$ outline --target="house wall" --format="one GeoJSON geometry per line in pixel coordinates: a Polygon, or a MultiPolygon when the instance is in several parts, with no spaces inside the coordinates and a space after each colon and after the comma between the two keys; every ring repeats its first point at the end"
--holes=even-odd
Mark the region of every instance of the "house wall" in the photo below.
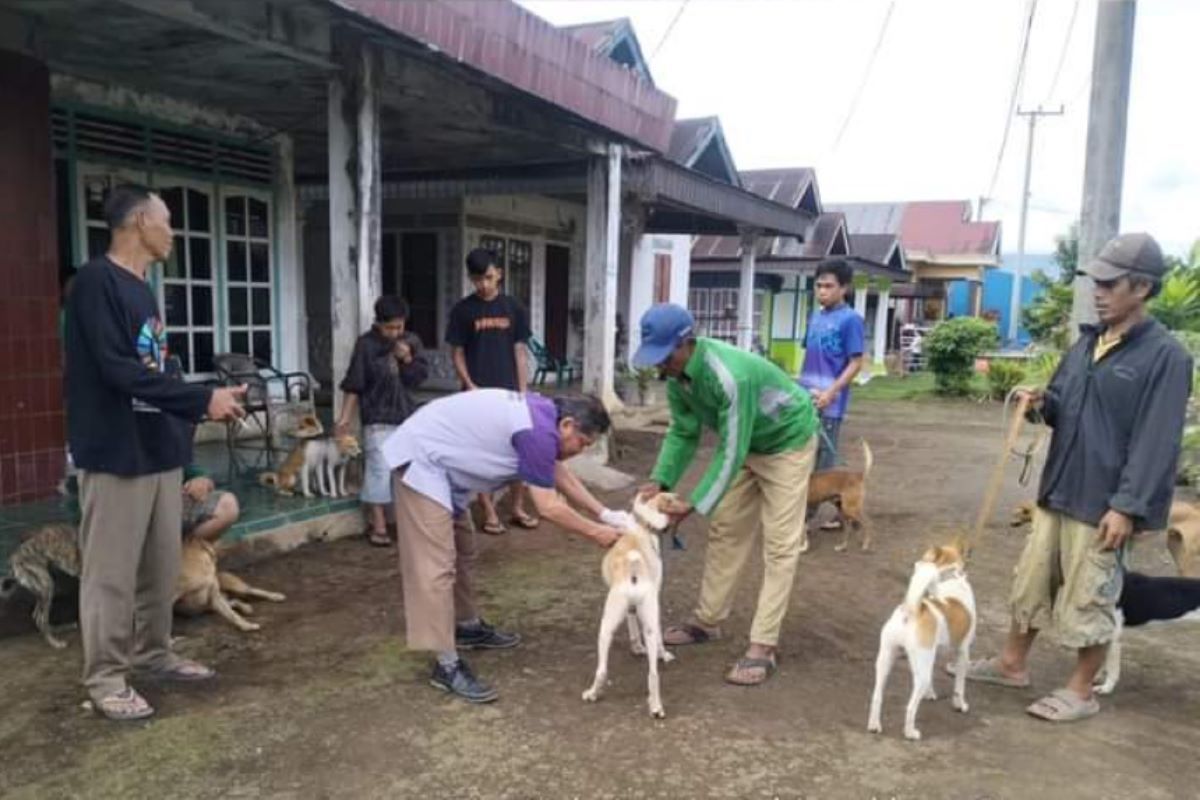
{"type": "Polygon", "coordinates": [[[5,111],[0,117],[0,254],[0,320],[0,400],[0,504],[9,504],[51,495],[65,470],[65,442],[60,341],[58,333],[58,250],[50,124],[50,77],[45,65],[27,56],[0,50],[0,100],[5,111]]]}
{"type": "Polygon", "coordinates": [[[689,235],[665,235],[647,234],[639,237],[632,247],[630,257],[628,305],[621,309],[622,316],[628,321],[628,345],[625,356],[629,359],[640,345],[640,318],[655,301],[656,255],[668,256],[671,260],[669,302],[687,307],[690,282],[690,255],[692,240],[689,235]]]}

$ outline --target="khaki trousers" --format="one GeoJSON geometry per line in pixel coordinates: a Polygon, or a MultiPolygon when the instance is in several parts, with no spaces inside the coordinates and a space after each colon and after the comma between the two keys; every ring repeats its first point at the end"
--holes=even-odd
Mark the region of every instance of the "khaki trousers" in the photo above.
{"type": "Polygon", "coordinates": [[[83,682],[95,702],[125,689],[130,668],[155,670],[169,664],[173,601],[181,561],[182,469],[131,478],[84,470],[79,477],[82,514],[80,541],[82,564],[79,616],[84,655],[83,682]]]}
{"type": "Polygon", "coordinates": [[[405,614],[407,646],[411,649],[447,652],[455,650],[455,622],[469,620],[477,617],[472,580],[476,551],[475,532],[470,514],[466,512],[456,518],[441,505],[402,483],[403,472],[399,471],[392,477],[405,614]]]}
{"type": "Polygon", "coordinates": [[[700,595],[694,614],[696,621],[706,627],[716,627],[729,617],[735,593],[761,527],[764,575],[750,634],[751,643],[775,647],[788,605],[803,541],[809,478],[813,469],[817,447],[816,436],[801,450],[769,455],[751,454],[715,511],[710,526],[700,595]]]}

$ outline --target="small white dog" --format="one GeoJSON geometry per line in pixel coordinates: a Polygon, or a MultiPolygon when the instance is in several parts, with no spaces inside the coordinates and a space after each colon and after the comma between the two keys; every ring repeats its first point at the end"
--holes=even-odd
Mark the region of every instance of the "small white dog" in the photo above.
{"type": "Polygon", "coordinates": [[[670,523],[667,513],[678,500],[674,495],[662,493],[647,501],[636,499],[633,508],[634,523],[608,551],[602,562],[602,575],[609,589],[598,636],[598,662],[593,684],[581,695],[586,702],[594,702],[599,699],[607,680],[608,655],[612,639],[622,620],[626,620],[632,652],[637,655],[648,654],[648,708],[654,718],[666,717],[661,699],[658,660],[668,663],[675,658],[664,647],[660,622],[659,594],[662,580],[662,569],[658,533],[667,529],[670,523]]]}
{"type": "Polygon", "coordinates": [[[906,709],[905,736],[912,741],[922,737],[916,726],[916,715],[921,699],[937,699],[933,687],[933,672],[938,649],[951,649],[956,655],[953,707],[964,713],[969,710],[965,697],[965,684],[970,648],[975,635],[976,618],[974,595],[966,576],[963,555],[958,545],[931,548],[914,566],[904,603],[895,610],[881,631],[875,683],[869,714],[868,731],[878,733],[882,731],[881,708],[884,690],[899,649],[905,651],[913,676],[913,689],[906,709]]]}

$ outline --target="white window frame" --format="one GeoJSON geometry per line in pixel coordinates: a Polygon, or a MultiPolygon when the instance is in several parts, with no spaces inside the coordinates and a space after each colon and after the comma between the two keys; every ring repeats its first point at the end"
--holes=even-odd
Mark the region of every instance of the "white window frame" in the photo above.
{"type": "Polygon", "coordinates": [[[279,344],[276,329],[277,323],[275,265],[276,252],[272,236],[274,232],[274,197],[270,190],[236,185],[220,186],[219,212],[221,216],[221,257],[223,280],[221,286],[226,336],[226,352],[234,352],[234,335],[246,334],[247,354],[254,355],[254,335],[262,333],[269,335],[270,349],[269,363],[274,364],[279,361],[279,344]],[[249,227],[249,202],[252,198],[266,204],[267,231],[265,236],[251,235],[249,227]],[[246,271],[244,280],[233,280],[228,260],[229,246],[231,242],[241,242],[245,245],[246,271]],[[241,235],[230,232],[226,216],[226,203],[231,200],[242,200],[246,216],[246,229],[241,235]],[[251,247],[257,243],[267,247],[267,278],[266,282],[253,280],[250,257],[251,247]],[[233,290],[245,290],[247,318],[246,324],[234,324],[230,297],[233,290]],[[253,299],[254,289],[266,289],[268,294],[269,323],[255,321],[253,299]]]}

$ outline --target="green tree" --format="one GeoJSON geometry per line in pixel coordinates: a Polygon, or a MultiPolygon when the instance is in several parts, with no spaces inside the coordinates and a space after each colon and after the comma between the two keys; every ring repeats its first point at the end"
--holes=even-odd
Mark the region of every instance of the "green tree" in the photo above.
{"type": "Polygon", "coordinates": [[[1040,295],[1021,310],[1021,323],[1037,344],[1056,349],[1065,349],[1069,342],[1070,334],[1070,322],[1073,299],[1072,283],[1078,267],[1079,232],[1077,224],[1072,224],[1066,233],[1056,238],[1054,260],[1060,272],[1057,281],[1040,270],[1031,277],[1042,289],[1040,295]]]}
{"type": "Polygon", "coordinates": [[[1151,302],[1150,309],[1152,315],[1168,328],[1175,331],[1200,332],[1200,240],[1196,240],[1185,259],[1173,256],[1166,256],[1168,270],[1158,296],[1151,302]]]}

